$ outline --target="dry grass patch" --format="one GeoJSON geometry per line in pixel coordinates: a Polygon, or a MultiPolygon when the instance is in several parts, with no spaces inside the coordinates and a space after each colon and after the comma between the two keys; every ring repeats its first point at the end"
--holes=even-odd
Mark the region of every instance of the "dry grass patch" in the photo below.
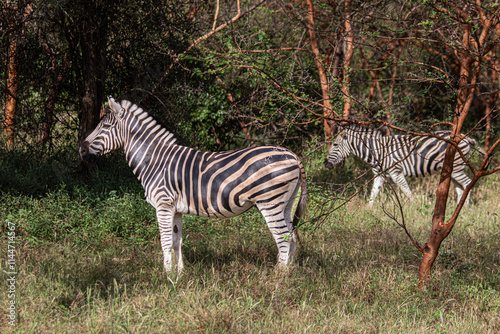
{"type": "MultiPolygon", "coordinates": [[[[386,216],[379,204],[372,210],[365,209],[366,199],[356,198],[338,211],[329,213],[319,227],[311,222],[301,227],[300,243],[295,264],[285,271],[276,270],[277,248],[260,215],[255,209],[233,220],[209,220],[192,217],[186,219],[184,251],[186,269],[182,276],[163,273],[162,254],[157,236],[145,240],[131,228],[126,236],[97,233],[87,238],[73,231],[64,239],[33,242],[25,234],[18,242],[18,272],[17,276],[18,323],[13,329],[2,320],[2,329],[20,333],[86,333],[137,332],[166,333],[231,332],[231,333],[279,332],[326,333],[457,333],[458,332],[496,333],[500,331],[500,260],[498,217],[500,209],[494,199],[500,188],[495,184],[482,185],[481,191],[476,190],[471,207],[465,210],[454,230],[442,247],[433,271],[433,280],[428,293],[417,290],[417,268],[421,257],[400,228],[386,216]]],[[[418,195],[417,203],[404,205],[408,227],[422,243],[430,231],[429,211],[432,210],[432,198],[424,190],[414,187],[418,195]]],[[[131,211],[129,226],[139,226],[148,212],[136,196],[126,196],[123,200],[137,202],[120,204],[131,211]]],[[[329,209],[317,195],[311,197],[307,220],[321,210],[329,209]]],[[[120,217],[98,203],[94,206],[120,224],[120,217]]],[[[72,200],[70,197],[60,196],[65,202],[61,204],[57,197],[50,203],[64,205],[72,200]]],[[[13,220],[16,210],[4,207],[13,220]]],[[[41,210],[53,210],[57,205],[41,206],[41,210]]],[[[6,239],[0,239],[0,249],[6,249],[6,239]]],[[[120,202],[120,196],[112,199],[112,203],[120,202]]],[[[40,212],[50,218],[51,212],[40,212]]],[[[0,279],[7,280],[4,271],[0,279]]],[[[6,296],[2,285],[1,295],[6,296]]]]}

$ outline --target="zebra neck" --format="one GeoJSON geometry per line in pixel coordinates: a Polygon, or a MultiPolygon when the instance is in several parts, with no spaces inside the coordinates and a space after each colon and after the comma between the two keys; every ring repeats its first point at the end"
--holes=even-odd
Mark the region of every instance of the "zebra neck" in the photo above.
{"type": "Polygon", "coordinates": [[[132,134],[129,141],[125,144],[124,148],[126,159],[134,174],[142,182],[146,173],[150,173],[151,167],[153,165],[159,165],[158,156],[162,155],[173,146],[177,146],[173,137],[173,134],[163,128],[160,128],[155,131],[145,131],[136,135],[132,134]]]}
{"type": "Polygon", "coordinates": [[[381,153],[380,148],[381,150],[383,145],[378,144],[383,140],[379,137],[372,136],[368,133],[361,137],[359,133],[354,133],[353,140],[349,142],[349,145],[352,153],[367,163],[373,166],[378,164],[379,157],[381,153]]]}

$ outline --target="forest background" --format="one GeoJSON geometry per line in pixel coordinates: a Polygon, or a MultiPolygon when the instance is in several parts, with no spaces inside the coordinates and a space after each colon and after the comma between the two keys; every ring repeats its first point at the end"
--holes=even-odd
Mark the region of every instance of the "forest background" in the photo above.
{"type": "Polygon", "coordinates": [[[183,140],[195,147],[214,150],[228,149],[265,141],[280,143],[302,153],[306,141],[331,139],[334,122],[321,116],[370,121],[378,120],[417,132],[427,132],[435,123],[452,122],[461,85],[467,84],[473,96],[466,126],[489,149],[497,120],[495,112],[498,105],[498,6],[497,2],[455,1],[319,1],[173,1],[160,5],[152,1],[4,1],[1,14],[1,56],[3,65],[2,106],[4,141],[48,152],[62,143],[75,143],[90,132],[100,120],[106,96],[123,97],[139,103],[164,121],[183,140]],[[464,82],[464,61],[469,61],[467,75],[469,82],[464,82]]]}
{"type": "MultiPolygon", "coordinates": [[[[220,151],[259,144],[277,144],[291,149],[305,160],[312,197],[311,212],[302,229],[309,232],[304,240],[314,240],[322,227],[331,232],[332,213],[353,194],[363,192],[370,179],[366,167],[355,160],[333,175],[320,165],[339,123],[348,120],[374,125],[389,133],[427,134],[441,128],[471,135],[488,156],[475,155],[469,164],[477,180],[498,168],[494,155],[499,139],[500,44],[499,1],[353,1],[282,1],[278,0],[196,1],[8,1],[3,1],[0,15],[0,56],[4,81],[0,81],[1,153],[2,230],[7,231],[7,221],[17,221],[25,247],[52,247],[63,239],[73,246],[83,231],[102,243],[102,233],[131,243],[154,239],[154,221],[143,228],[144,215],[155,215],[134,201],[140,191],[127,172],[113,176],[125,162],[116,156],[101,160],[98,167],[82,164],[77,158],[77,144],[94,128],[103,113],[107,95],[129,99],[143,106],[175,133],[180,144],[204,150],[220,151]],[[103,207],[120,199],[133,204],[137,221],[122,217],[92,225],[91,219],[115,217],[103,207]],[[60,218],[55,211],[76,210],[82,206],[94,213],[89,217],[60,218]],[[76,176],[93,174],[94,186],[76,176]],[[36,219],[31,216],[47,203],[47,211],[36,219]]],[[[68,309],[89,307],[91,297],[98,301],[114,301],[95,296],[101,293],[111,295],[116,282],[116,298],[123,298],[122,289],[127,282],[116,269],[101,277],[90,276],[69,285],[58,303],[68,309]]],[[[423,238],[432,220],[433,230],[443,218],[454,219],[438,203],[443,178],[418,184],[428,188],[424,222],[406,230],[410,236],[423,238]]],[[[483,241],[493,238],[482,258],[498,264],[498,224],[486,218],[483,241]]],[[[480,291],[498,291],[499,276],[483,271],[480,291]]],[[[452,279],[456,265],[472,261],[466,256],[457,260],[453,251],[448,251],[452,279]]],[[[485,316],[489,321],[474,324],[493,331],[500,326],[497,317],[485,316]]],[[[192,323],[195,329],[213,325],[200,309],[202,321],[192,323]]],[[[498,310],[498,299],[488,299],[485,314],[498,310]]],[[[499,212],[494,200],[492,206],[480,206],[493,218],[499,212]]],[[[187,244],[193,262],[198,261],[195,243],[187,244]]],[[[223,312],[214,316],[234,318],[239,328],[238,316],[223,312]]],[[[302,263],[318,250],[305,249],[302,263]]],[[[495,194],[496,180],[482,194],[495,194]]],[[[437,250],[453,227],[454,221],[437,244],[437,250]]],[[[300,273],[294,273],[289,284],[298,283],[300,273]]],[[[364,233],[372,229],[373,225],[358,225],[364,233]]],[[[406,216],[415,214],[421,208],[406,209],[406,216]]],[[[381,220],[369,214],[362,221],[381,220]]],[[[91,254],[100,254],[101,249],[95,244],[91,254]]],[[[403,216],[391,215],[401,225],[403,216]]],[[[422,254],[425,247],[413,242],[422,254]]],[[[360,198],[356,205],[367,205],[360,198]]],[[[440,199],[446,203],[448,192],[440,199]]],[[[92,316],[90,311],[81,317],[92,316]]]]}

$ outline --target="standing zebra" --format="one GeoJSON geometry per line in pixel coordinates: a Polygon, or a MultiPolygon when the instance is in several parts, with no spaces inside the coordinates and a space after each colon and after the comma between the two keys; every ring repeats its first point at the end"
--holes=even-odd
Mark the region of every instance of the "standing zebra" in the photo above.
{"type": "Polygon", "coordinates": [[[167,272],[171,270],[172,263],[171,259],[173,247],[178,272],[182,271],[183,265],[181,250],[182,240],[182,214],[193,214],[206,217],[232,217],[240,214],[255,206],[259,209],[265,219],[278,247],[280,266],[286,266],[293,258],[298,236],[295,227],[305,211],[307,196],[305,171],[301,162],[295,154],[284,148],[272,146],[262,146],[218,153],[204,152],[175,144],[175,139],[172,134],[160,125],[143,109],[127,100],[116,101],[109,96],[109,107],[106,115],[91,134],[85,139],[79,149],[80,156],[84,159],[91,155],[102,155],[114,150],[123,149],[129,165],[145,189],[146,200],[156,209],[161,244],[164,255],[164,267],[167,272]],[[301,195],[293,220],[291,218],[292,207],[300,187],[301,195]]]}
{"type": "MultiPolygon", "coordinates": [[[[442,167],[447,143],[434,137],[418,137],[407,135],[399,135],[387,136],[382,134],[379,130],[367,128],[357,125],[348,125],[341,129],[337,138],[330,148],[328,156],[324,163],[325,167],[330,169],[341,162],[352,153],[362,159],[370,165],[375,176],[374,183],[370,196],[369,205],[371,207],[383,184],[387,173],[407,196],[412,200],[412,193],[404,176],[413,176],[417,177],[430,175],[442,167]]],[[[459,201],[465,188],[471,181],[465,172],[465,164],[457,151],[455,156],[452,177],[459,201]]],[[[468,138],[459,141],[458,146],[466,158],[472,146],[476,144],[475,140],[468,138]]],[[[439,131],[434,134],[446,139],[450,138],[450,131],[439,131]]],[[[465,204],[469,203],[468,196],[465,204]]]]}

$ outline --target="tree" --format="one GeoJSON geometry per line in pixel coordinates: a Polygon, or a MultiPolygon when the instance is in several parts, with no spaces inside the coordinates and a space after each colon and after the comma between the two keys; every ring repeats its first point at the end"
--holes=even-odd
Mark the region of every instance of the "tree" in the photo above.
{"type": "Polygon", "coordinates": [[[471,183],[465,190],[449,221],[445,222],[446,207],[454,158],[457,148],[456,144],[462,139],[460,135],[478,88],[480,74],[485,58],[496,44],[495,40],[498,40],[497,26],[499,22],[497,3],[482,4],[480,0],[473,2],[466,1],[457,1],[451,2],[431,1],[427,2],[434,13],[433,19],[447,24],[439,27],[444,30],[441,34],[447,47],[453,50],[460,65],[460,76],[458,82],[457,98],[454,112],[452,125],[453,141],[448,145],[438,187],[436,193],[436,201],[432,221],[432,227],[429,239],[424,246],[419,249],[423,254],[419,269],[419,279],[423,287],[429,280],[432,266],[438,254],[441,243],[448,236],[457,220],[467,195],[479,178],[500,170],[499,166],[490,172],[486,170],[489,161],[495,148],[500,144],[500,139],[495,143],[486,154],[480,167],[477,171],[472,169],[474,175],[471,183]]]}
{"type": "Polygon", "coordinates": [[[68,47],[64,53],[64,55],[61,66],[58,65],[58,56],[55,52],[52,47],[48,45],[47,41],[41,38],[41,43],[50,57],[51,63],[50,70],[50,84],[49,91],[44,108],[44,118],[41,127],[41,133],[39,141],[42,147],[51,142],[51,137],[52,130],[55,120],[55,110],[57,101],[60,95],[64,78],[69,68],[69,50],[68,47]]]}
{"type": "MultiPolygon", "coordinates": [[[[113,4],[103,1],[73,1],[68,10],[70,16],[66,19],[73,23],[66,33],[70,47],[72,60],[78,66],[76,69],[82,79],[78,81],[78,88],[80,104],[80,109],[78,115],[79,123],[78,142],[83,141],[94,128],[100,120],[101,108],[104,101],[105,81],[106,77],[108,36],[111,22],[115,19],[115,12],[113,4]]],[[[87,174],[93,166],[82,162],[79,166],[80,173],[87,174]]]]}
{"type": "Polygon", "coordinates": [[[315,19],[314,21],[315,11],[312,0],[307,0],[307,29],[309,36],[309,42],[318,71],[323,103],[323,110],[325,134],[328,139],[332,138],[332,129],[329,119],[333,118],[334,114],[331,101],[331,92],[327,69],[331,64],[331,55],[335,48],[330,48],[324,57],[321,55],[320,48],[315,31],[315,19]]]}
{"type": "Polygon", "coordinates": [[[12,146],[14,142],[16,114],[18,99],[19,76],[18,72],[19,60],[19,52],[18,47],[22,42],[24,35],[24,28],[25,24],[32,12],[31,4],[27,2],[21,1],[16,2],[10,1],[5,1],[2,6],[2,10],[6,13],[9,18],[8,28],[9,32],[9,41],[7,65],[6,100],[4,126],[4,135],[7,141],[7,146],[12,146]]]}

